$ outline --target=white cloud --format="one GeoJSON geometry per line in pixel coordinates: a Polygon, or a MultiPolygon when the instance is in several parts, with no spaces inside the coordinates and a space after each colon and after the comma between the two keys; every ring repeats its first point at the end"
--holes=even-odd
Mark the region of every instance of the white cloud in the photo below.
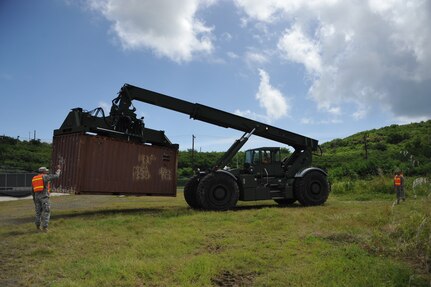
{"type": "MultiPolygon", "coordinates": [[[[282,1],[273,1],[269,0],[265,1],[255,0],[235,0],[236,5],[244,9],[246,13],[249,17],[254,18],[260,21],[269,22],[273,20],[275,12],[281,7],[281,3],[276,3],[282,1]]],[[[241,20],[244,26],[247,20],[244,18],[241,20]]]]}
{"type": "Polygon", "coordinates": [[[196,17],[197,11],[212,4],[214,0],[187,0],[179,1],[161,0],[157,1],[143,0],[139,1],[133,0],[90,0],[91,8],[99,12],[112,23],[112,29],[116,36],[120,41],[123,48],[136,50],[141,49],[150,49],[157,55],[165,57],[177,62],[190,61],[197,54],[203,53],[206,54],[211,53],[213,49],[212,39],[212,28],[205,25],[205,23],[196,17]]]}
{"type": "Polygon", "coordinates": [[[418,122],[425,121],[429,120],[429,117],[407,117],[399,116],[401,117],[397,117],[396,120],[398,124],[409,124],[414,122],[418,122]]]}
{"type": "Polygon", "coordinates": [[[232,59],[236,59],[240,57],[235,53],[231,51],[229,51],[228,53],[227,51],[227,56],[232,59]]]}
{"type": "Polygon", "coordinates": [[[307,125],[311,125],[316,123],[315,122],[314,119],[310,118],[303,118],[300,120],[301,124],[307,125]]]}
{"type": "Polygon", "coordinates": [[[365,106],[359,106],[356,112],[353,113],[352,116],[355,120],[360,120],[364,118],[365,118],[369,111],[369,108],[365,106]]]}
{"type": "MultiPolygon", "coordinates": [[[[293,14],[305,8],[318,10],[320,7],[324,6],[333,5],[339,1],[337,0],[267,0],[263,1],[259,0],[234,0],[235,4],[242,9],[250,18],[258,20],[264,22],[270,23],[285,17],[293,14]]],[[[249,21],[245,19],[244,21],[249,21]]]]}
{"type": "Polygon", "coordinates": [[[104,101],[100,101],[99,104],[99,108],[100,106],[103,110],[106,116],[108,116],[110,112],[111,107],[112,106],[104,101]]]}
{"type": "Polygon", "coordinates": [[[230,33],[226,32],[224,32],[223,34],[222,32],[221,39],[224,41],[229,42],[231,41],[233,37],[230,33]]]}
{"type": "Polygon", "coordinates": [[[260,82],[259,89],[256,95],[256,98],[259,102],[260,106],[264,108],[266,112],[267,117],[272,120],[278,119],[288,115],[291,109],[291,107],[288,101],[279,90],[271,86],[269,76],[266,71],[259,69],[260,78],[260,82]]]}
{"type": "Polygon", "coordinates": [[[300,26],[297,24],[290,29],[287,29],[280,39],[277,46],[281,53],[283,58],[295,62],[303,64],[309,73],[320,73],[322,69],[319,47],[317,42],[307,37],[303,32],[300,26]]]}
{"type": "Polygon", "coordinates": [[[316,104],[318,108],[333,114],[342,114],[346,105],[354,104],[357,109],[350,114],[355,119],[365,118],[370,112],[379,110],[390,111],[394,116],[413,119],[431,117],[431,96],[431,1],[378,0],[358,1],[344,1],[330,0],[324,1],[292,0],[235,0],[235,4],[247,14],[247,24],[254,22],[280,26],[283,22],[287,28],[279,37],[277,47],[282,58],[291,62],[302,64],[308,72],[310,87],[308,95],[316,104]]]}
{"type": "Polygon", "coordinates": [[[307,117],[303,117],[305,118],[301,118],[300,123],[304,125],[323,125],[334,124],[338,124],[342,123],[342,120],[341,120],[336,117],[329,119],[320,120],[316,121],[315,119],[307,117]]]}
{"type": "Polygon", "coordinates": [[[258,121],[265,122],[270,122],[271,120],[268,116],[259,114],[251,111],[249,110],[240,110],[238,109],[234,111],[234,115],[235,113],[236,115],[251,119],[258,121]]]}
{"type": "Polygon", "coordinates": [[[267,56],[261,53],[249,51],[247,51],[245,55],[245,60],[249,65],[254,64],[258,64],[260,65],[268,62],[268,60],[267,56]]]}
{"type": "Polygon", "coordinates": [[[258,100],[259,104],[265,111],[265,115],[255,113],[249,110],[240,110],[238,109],[234,111],[234,114],[244,117],[253,119],[258,121],[267,122],[269,123],[273,121],[289,115],[291,108],[289,100],[285,98],[281,92],[277,89],[271,86],[270,82],[270,78],[267,72],[259,68],[260,81],[259,88],[256,94],[256,99],[258,100]]]}

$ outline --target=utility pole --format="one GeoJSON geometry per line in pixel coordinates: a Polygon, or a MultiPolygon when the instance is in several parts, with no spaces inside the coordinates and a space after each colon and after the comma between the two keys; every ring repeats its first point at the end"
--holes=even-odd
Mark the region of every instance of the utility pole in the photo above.
{"type": "Polygon", "coordinates": [[[192,134],[192,157],[191,155],[192,159],[192,167],[193,173],[195,169],[194,158],[194,141],[196,137],[192,134]]]}

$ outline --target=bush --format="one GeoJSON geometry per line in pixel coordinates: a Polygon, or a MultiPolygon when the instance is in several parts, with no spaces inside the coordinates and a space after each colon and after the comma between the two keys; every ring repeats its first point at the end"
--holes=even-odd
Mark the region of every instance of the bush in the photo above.
{"type": "Polygon", "coordinates": [[[376,143],[373,145],[372,146],[373,149],[381,151],[385,151],[387,150],[387,146],[386,144],[382,142],[377,142],[379,143],[376,143]]]}
{"type": "Polygon", "coordinates": [[[177,187],[184,187],[186,184],[190,179],[189,177],[180,177],[182,178],[178,178],[177,183],[177,187]]]}
{"type": "Polygon", "coordinates": [[[431,182],[426,178],[418,178],[417,181],[413,180],[410,186],[410,183],[407,187],[407,191],[408,190],[415,196],[429,196],[431,193],[431,182]],[[410,188],[411,186],[411,190],[410,188]]]}
{"type": "Polygon", "coordinates": [[[392,178],[388,178],[379,176],[368,180],[354,180],[356,181],[348,180],[339,180],[334,182],[331,187],[334,194],[339,195],[372,195],[365,198],[372,199],[372,196],[375,195],[380,194],[380,195],[393,193],[392,178]]]}
{"type": "Polygon", "coordinates": [[[389,134],[388,134],[387,138],[387,142],[391,144],[398,144],[407,139],[409,139],[410,136],[406,133],[403,134],[399,132],[393,132],[389,134]]]}
{"type": "Polygon", "coordinates": [[[0,136],[0,144],[15,145],[19,142],[19,140],[11,137],[5,136],[0,136]]]}
{"type": "Polygon", "coordinates": [[[183,168],[178,168],[178,177],[190,177],[194,174],[192,168],[190,167],[185,167],[183,168]]]}
{"type": "Polygon", "coordinates": [[[352,169],[347,166],[337,166],[339,167],[329,168],[329,172],[328,170],[330,180],[336,180],[344,178],[353,179],[357,177],[357,175],[356,173],[352,171],[352,169]]]}
{"type": "Polygon", "coordinates": [[[367,160],[365,161],[360,161],[356,162],[351,165],[353,170],[361,177],[373,176],[378,175],[378,167],[375,161],[367,160]]]}
{"type": "Polygon", "coordinates": [[[392,178],[380,177],[376,177],[372,179],[365,181],[366,180],[358,181],[359,188],[362,190],[362,193],[369,193],[374,194],[378,193],[383,194],[389,194],[394,192],[392,181],[392,178]]]}
{"type": "Polygon", "coordinates": [[[349,180],[345,181],[337,181],[333,183],[332,182],[331,189],[332,193],[337,194],[347,194],[354,193],[355,187],[355,185],[353,181],[349,180]]]}

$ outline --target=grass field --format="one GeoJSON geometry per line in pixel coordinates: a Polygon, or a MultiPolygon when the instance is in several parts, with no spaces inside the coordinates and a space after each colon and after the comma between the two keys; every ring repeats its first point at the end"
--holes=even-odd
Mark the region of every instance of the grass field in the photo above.
{"type": "Polygon", "coordinates": [[[52,197],[52,215],[49,234],[36,232],[33,222],[33,204],[31,200],[0,202],[0,286],[431,286],[429,273],[431,202],[429,197],[410,199],[399,205],[393,205],[393,196],[384,196],[374,200],[358,201],[332,195],[324,206],[305,208],[298,205],[279,207],[271,201],[239,203],[237,210],[225,212],[211,212],[195,211],[188,208],[180,191],[177,198],[144,197],[74,196],[52,197]]]}

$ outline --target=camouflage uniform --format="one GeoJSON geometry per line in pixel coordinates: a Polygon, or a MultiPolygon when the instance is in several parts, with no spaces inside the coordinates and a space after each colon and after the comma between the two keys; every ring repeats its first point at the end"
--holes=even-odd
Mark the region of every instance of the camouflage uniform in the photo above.
{"type": "Polygon", "coordinates": [[[60,175],[61,172],[59,168],[55,174],[44,174],[43,177],[44,187],[43,191],[39,192],[33,192],[33,198],[35,205],[35,210],[36,214],[35,221],[36,226],[39,230],[40,226],[46,230],[48,226],[50,218],[50,208],[51,208],[49,199],[50,197],[50,193],[48,190],[48,183],[52,181],[53,179],[57,179],[60,175]]]}
{"type": "Polygon", "coordinates": [[[401,199],[404,201],[405,200],[404,185],[404,178],[400,173],[396,173],[395,177],[394,178],[394,186],[397,198],[397,204],[399,204],[401,199]],[[399,182],[397,185],[397,178],[399,182]]]}

